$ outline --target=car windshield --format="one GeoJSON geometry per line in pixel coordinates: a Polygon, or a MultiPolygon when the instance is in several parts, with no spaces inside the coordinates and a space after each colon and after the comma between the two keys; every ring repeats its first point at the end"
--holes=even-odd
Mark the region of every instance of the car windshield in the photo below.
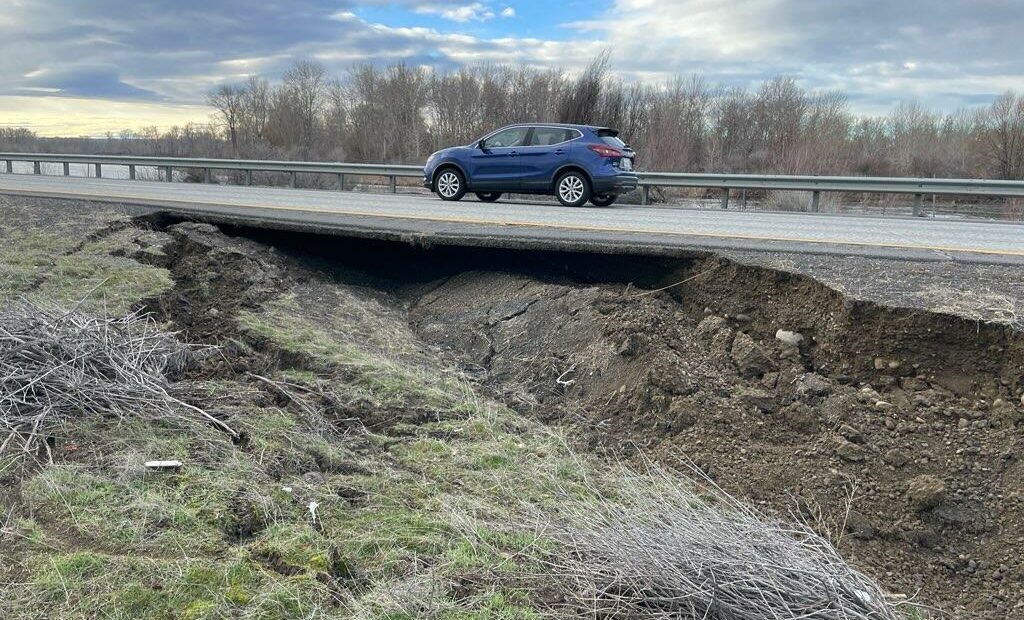
{"type": "Polygon", "coordinates": [[[514,127],[500,131],[485,139],[482,144],[483,148],[496,148],[522,146],[524,143],[529,130],[529,127],[514,127]]]}

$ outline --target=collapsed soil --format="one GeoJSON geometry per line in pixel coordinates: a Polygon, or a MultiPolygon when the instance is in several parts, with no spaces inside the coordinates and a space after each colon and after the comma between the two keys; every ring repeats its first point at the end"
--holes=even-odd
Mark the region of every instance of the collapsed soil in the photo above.
{"type": "MultiPolygon", "coordinates": [[[[613,459],[695,462],[726,490],[776,514],[800,518],[834,541],[847,558],[889,588],[959,617],[1024,618],[1024,555],[1021,441],[1024,341],[1014,329],[944,315],[854,301],[810,278],[715,257],[667,260],[434,249],[231,230],[153,218],[137,220],[128,255],[170,269],[176,286],[148,300],[147,308],[167,319],[191,341],[221,344],[225,355],[212,356],[188,379],[204,381],[280,369],[309,370],[318,363],[239,327],[238,316],[286,294],[326,324],[338,313],[361,312],[368,348],[394,347],[394,338],[408,339],[409,356],[423,356],[433,348],[488,392],[524,414],[570,427],[581,443],[613,459]]],[[[400,436],[402,424],[422,419],[424,409],[379,411],[326,400],[316,405],[330,421],[350,420],[400,436]]],[[[233,536],[244,540],[252,531],[243,518],[233,536]]]]}
{"type": "Polygon", "coordinates": [[[727,490],[773,513],[806,521],[831,538],[848,558],[891,589],[961,617],[1024,617],[1024,469],[1019,425],[1024,421],[1024,340],[1015,328],[947,315],[852,300],[808,277],[714,257],[655,261],[623,258],[380,248],[357,246],[326,251],[331,268],[348,281],[387,290],[401,300],[418,337],[441,350],[494,395],[525,414],[570,426],[582,442],[612,458],[696,463],[727,490]]]}

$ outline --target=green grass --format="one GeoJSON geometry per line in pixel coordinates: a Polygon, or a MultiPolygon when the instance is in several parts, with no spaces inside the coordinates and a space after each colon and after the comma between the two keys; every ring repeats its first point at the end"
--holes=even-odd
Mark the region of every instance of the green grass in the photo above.
{"type": "Polygon", "coordinates": [[[27,227],[26,229],[0,229],[0,304],[23,295],[33,299],[67,306],[85,300],[80,307],[91,312],[105,310],[113,315],[131,310],[140,300],[160,294],[173,285],[167,270],[143,264],[129,258],[113,255],[128,248],[126,238],[116,236],[80,246],[74,236],[27,227]]]}
{"type": "MultiPolygon", "coordinates": [[[[0,508],[14,526],[0,533],[0,580],[11,582],[0,595],[0,617],[83,619],[408,619],[428,616],[453,620],[531,620],[550,615],[529,586],[543,570],[536,559],[557,551],[557,545],[529,526],[520,509],[591,498],[584,480],[602,475],[592,464],[578,460],[559,435],[477,395],[471,384],[441,367],[431,352],[421,349],[403,321],[375,301],[341,292],[281,298],[237,317],[246,337],[304,361],[270,376],[293,384],[302,398],[321,391],[334,409],[312,414],[274,399],[257,384],[224,380],[205,382],[193,393],[245,436],[237,445],[212,429],[180,428],[167,423],[94,419],[68,424],[60,446],[73,441],[78,449],[41,468],[26,470],[14,484],[17,502],[0,508]],[[182,459],[181,472],[153,474],[141,466],[148,459],[182,459]],[[352,418],[362,415],[385,421],[366,431],[352,418]]],[[[87,309],[105,298],[108,310],[123,310],[170,285],[166,272],[117,257],[131,239],[115,234],[81,248],[58,235],[34,231],[17,238],[17,250],[0,247],[0,301],[17,293],[71,301],[101,283],[87,309]]],[[[614,480],[601,485],[613,495],[614,480]]]]}

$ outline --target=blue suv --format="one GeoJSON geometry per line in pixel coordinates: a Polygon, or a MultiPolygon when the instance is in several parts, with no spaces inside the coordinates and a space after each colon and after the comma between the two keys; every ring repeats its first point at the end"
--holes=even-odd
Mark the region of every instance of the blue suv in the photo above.
{"type": "Polygon", "coordinates": [[[508,126],[493,132],[467,146],[448,148],[432,154],[425,164],[423,184],[444,200],[459,200],[470,190],[481,200],[489,203],[498,200],[503,193],[554,194],[564,206],[581,206],[589,201],[596,206],[610,206],[621,193],[635,189],[638,181],[633,165],[635,154],[618,136],[618,132],[610,128],[580,125],[532,123],[508,126]]]}

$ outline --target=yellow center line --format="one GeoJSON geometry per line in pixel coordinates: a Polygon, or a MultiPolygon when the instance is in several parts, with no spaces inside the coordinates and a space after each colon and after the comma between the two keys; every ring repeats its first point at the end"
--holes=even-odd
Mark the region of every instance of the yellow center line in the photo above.
{"type": "Polygon", "coordinates": [[[688,237],[815,244],[820,245],[841,245],[861,247],[891,248],[925,250],[940,252],[956,252],[1003,256],[1024,256],[1024,250],[998,250],[981,248],[869,242],[865,241],[829,240],[796,237],[675,231],[641,228],[625,228],[621,227],[497,220],[472,217],[444,217],[433,215],[393,214],[359,210],[278,205],[270,206],[157,198],[126,193],[116,195],[104,194],[89,194],[56,190],[31,190],[7,189],[0,187],[0,192],[84,200],[95,200],[111,202],[127,202],[138,201],[147,206],[167,206],[192,207],[191,211],[196,211],[195,206],[215,208],[244,208],[301,212],[363,217],[480,225],[512,226],[593,232],[665,235],[688,237]]]}

